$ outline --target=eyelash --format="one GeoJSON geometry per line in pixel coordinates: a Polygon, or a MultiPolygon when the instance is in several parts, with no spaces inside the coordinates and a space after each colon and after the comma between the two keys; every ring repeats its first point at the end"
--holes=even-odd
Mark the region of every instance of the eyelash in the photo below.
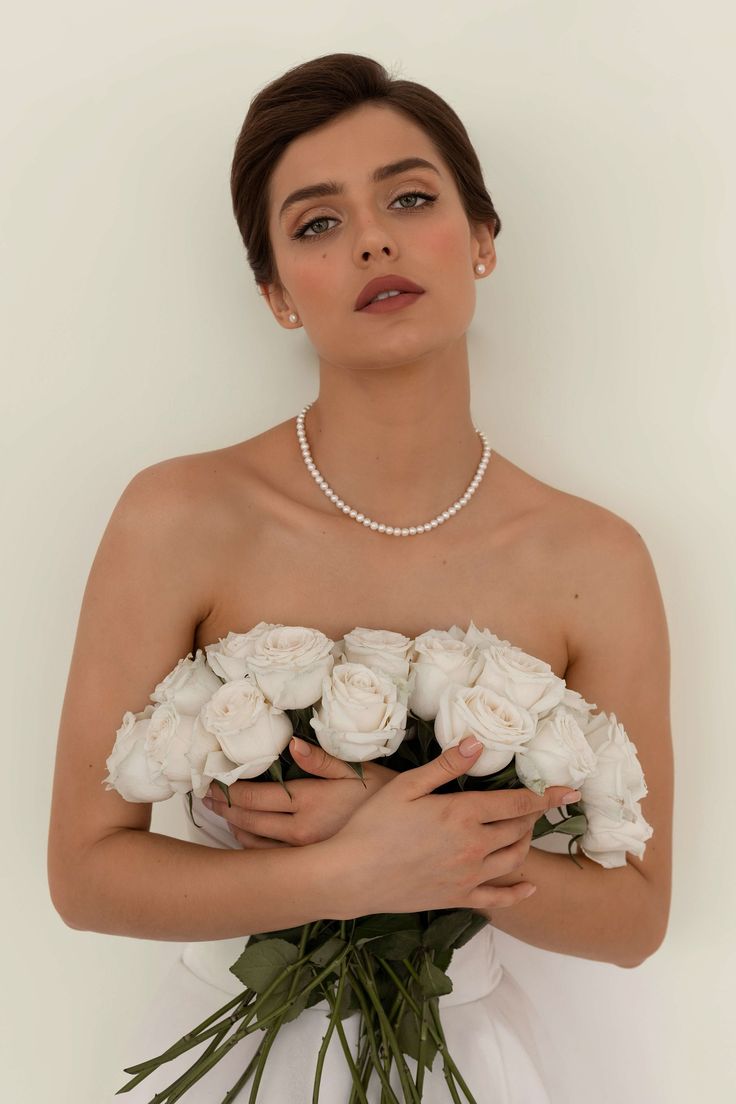
{"type": "MultiPolygon", "coordinates": [[[[317,240],[330,231],[323,231],[312,234],[306,234],[306,230],[310,228],[315,223],[332,220],[331,216],[320,216],[301,225],[292,236],[294,240],[304,241],[317,240]]],[[[416,196],[427,201],[421,205],[415,205],[411,207],[405,207],[401,209],[408,212],[420,210],[430,207],[437,200],[437,195],[432,195],[419,191],[409,191],[397,196],[393,203],[406,196],[416,196]]]]}

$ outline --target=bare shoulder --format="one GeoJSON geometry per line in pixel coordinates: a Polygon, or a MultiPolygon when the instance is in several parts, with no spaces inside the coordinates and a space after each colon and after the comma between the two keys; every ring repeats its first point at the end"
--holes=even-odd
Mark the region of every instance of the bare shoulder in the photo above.
{"type": "Polygon", "coordinates": [[[621,550],[628,544],[642,543],[642,538],[633,525],[608,508],[555,486],[535,476],[496,453],[501,470],[499,481],[504,500],[518,517],[529,522],[530,531],[549,552],[551,560],[547,567],[553,568],[554,562],[561,563],[565,569],[577,558],[589,563],[592,542],[598,552],[609,546],[612,551],[621,550]]]}
{"type": "Polygon", "coordinates": [[[543,481],[501,457],[505,497],[514,502],[528,520],[525,528],[554,607],[564,627],[569,658],[571,662],[595,640],[626,620],[631,624],[639,617],[649,617],[661,624],[663,617],[662,601],[652,557],[642,535],[632,523],[609,508],[543,481]]]}

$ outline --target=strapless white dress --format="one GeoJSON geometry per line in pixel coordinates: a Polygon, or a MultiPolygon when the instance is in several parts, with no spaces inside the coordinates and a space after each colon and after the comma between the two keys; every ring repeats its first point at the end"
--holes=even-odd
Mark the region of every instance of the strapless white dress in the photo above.
{"type": "MultiPolygon", "coordinates": [[[[478,1104],[567,1104],[545,1024],[521,987],[498,958],[492,924],[488,924],[454,954],[447,973],[453,984],[452,992],[439,997],[439,1007],[448,1048],[478,1104]]],[[[139,1023],[128,1044],[126,1064],[134,1064],[161,1053],[230,998],[242,992],[242,986],[229,970],[248,940],[247,936],[232,939],[188,943],[182,950],[139,1023]]],[[[258,1104],[311,1104],[315,1061],[328,1024],[329,1005],[323,1000],[281,1027],[269,1054],[257,1098],[258,1104]]],[[[244,1038],[182,1098],[183,1104],[218,1104],[238,1079],[264,1036],[259,1030],[244,1038]]],[[[327,1052],[320,1091],[320,1104],[348,1104],[352,1080],[337,1032],[333,1032],[327,1052]]],[[[126,1095],[110,1097],[131,1104],[145,1104],[183,1072],[205,1048],[205,1043],[159,1068],[126,1095]]],[[[189,836],[195,842],[217,847],[239,847],[224,821],[194,799],[194,813],[199,829],[187,818],[189,836]]],[[[423,1104],[447,1104],[450,1098],[442,1068],[441,1056],[437,1054],[432,1070],[425,1070],[423,1104]]],[[[353,1055],[357,1050],[359,1017],[355,1015],[342,1022],[353,1055]]],[[[370,1104],[380,1104],[380,1082],[374,1073],[367,1092],[370,1104]]],[[[391,1082],[401,1100],[399,1072],[392,1065],[391,1082]]],[[[253,1083],[252,1078],[236,1098],[246,1104],[253,1083]]],[[[414,1077],[416,1062],[408,1055],[405,1061],[414,1077]]],[[[131,1077],[121,1071],[117,1089],[131,1077]]]]}

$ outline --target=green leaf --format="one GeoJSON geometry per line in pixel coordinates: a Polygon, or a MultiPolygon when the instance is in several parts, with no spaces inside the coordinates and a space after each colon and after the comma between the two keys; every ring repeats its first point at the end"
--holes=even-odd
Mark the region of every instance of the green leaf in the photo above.
{"type": "Polygon", "coordinates": [[[454,948],[446,948],[444,949],[433,951],[435,964],[441,969],[446,971],[452,960],[454,953],[454,948]]]}
{"type": "Polygon", "coordinates": [[[293,1020],[304,1010],[307,1004],[309,994],[297,991],[291,998],[289,997],[291,977],[284,984],[277,987],[262,1003],[256,1012],[256,1022],[260,1023],[264,1019],[271,1013],[278,1010],[288,1000],[288,1005],[283,1014],[283,1023],[293,1020]]]}
{"type": "Polygon", "coordinates": [[[455,940],[461,935],[472,921],[474,916],[473,910],[468,909],[462,909],[442,913],[433,920],[424,933],[422,943],[428,950],[445,948],[455,944],[455,940]]]}
{"type": "Polygon", "coordinates": [[[231,807],[231,802],[229,790],[229,786],[218,779],[213,779],[214,783],[220,788],[225,795],[227,800],[228,807],[231,807]]]}
{"type": "Polygon", "coordinates": [[[445,973],[433,963],[429,957],[425,957],[420,970],[419,977],[422,990],[427,997],[432,997],[450,993],[453,989],[453,983],[445,973]]]}
{"type": "Polygon", "coordinates": [[[272,781],[283,782],[283,778],[280,760],[276,759],[268,768],[268,773],[272,781]]]}
{"type": "MultiPolygon", "coordinates": [[[[410,1056],[418,1063],[419,1059],[419,1045],[420,1041],[419,1022],[413,1010],[405,1007],[397,1031],[397,1040],[402,1051],[410,1056]]],[[[428,1032],[425,1038],[422,1056],[422,1064],[431,1071],[438,1047],[428,1032]]],[[[425,1023],[429,1020],[430,1013],[428,1008],[425,1012],[425,1023]]]]}
{"type": "Polygon", "coordinates": [[[570,817],[552,826],[554,831],[561,832],[573,836],[581,834],[585,834],[587,827],[587,819],[583,813],[570,817]]]}
{"type": "MultiPolygon", "coordinates": [[[[328,965],[331,959],[335,958],[346,945],[345,941],[336,936],[328,939],[323,943],[312,951],[310,955],[310,961],[313,962],[321,969],[328,965]]],[[[341,969],[339,965],[335,969],[337,970],[341,969]]]]}
{"type": "Polygon", "coordinates": [[[384,914],[380,913],[366,916],[359,919],[355,925],[351,941],[360,947],[366,940],[401,931],[422,931],[422,917],[417,913],[398,914],[392,913],[384,914]]]}
{"type": "Polygon", "coordinates": [[[458,949],[467,943],[490,922],[483,913],[473,910],[473,915],[470,923],[467,927],[454,943],[455,949],[458,949]]]}
{"type": "Polygon", "coordinates": [[[363,766],[362,762],[353,762],[347,761],[346,765],[350,767],[361,780],[364,780],[364,773],[363,766]]]}
{"type": "Polygon", "coordinates": [[[193,795],[192,791],[188,791],[186,795],[188,803],[188,809],[190,817],[192,821],[197,828],[201,828],[201,826],[197,824],[193,814],[193,804],[192,806],[193,795]]]}
{"type": "Polygon", "coordinates": [[[298,949],[292,944],[282,939],[268,939],[254,943],[249,942],[238,959],[229,969],[243,984],[260,994],[265,991],[274,980],[281,975],[286,968],[294,963],[299,957],[298,949]]]}
{"type": "Polygon", "coordinates": [[[395,932],[360,942],[370,954],[391,960],[401,960],[409,955],[421,945],[422,935],[418,928],[395,932]]]}

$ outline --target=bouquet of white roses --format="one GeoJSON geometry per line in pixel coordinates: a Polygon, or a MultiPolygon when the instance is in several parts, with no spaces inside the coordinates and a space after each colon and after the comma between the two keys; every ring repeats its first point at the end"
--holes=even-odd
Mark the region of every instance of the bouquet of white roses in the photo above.
{"type": "MultiPolygon", "coordinates": [[[[124,714],[103,783],[130,801],[151,802],[182,794],[201,799],[214,782],[230,801],[228,785],[243,778],[282,783],[305,775],[285,752],[293,734],[320,745],[363,777],[362,763],[382,757],[394,771],[413,769],[472,734],[483,748],[467,773],[442,789],[503,789],[526,786],[541,795],[548,786],[563,785],[580,790],[581,801],[556,823],[541,815],[534,826],[533,839],[555,831],[568,834],[570,859],[575,840],[587,857],[608,868],[624,865],[627,850],[641,857],[653,831],[641,814],[640,800],[648,793],[635,748],[614,714],[599,713],[539,659],[471,623],[468,629],[430,630],[412,639],[394,631],[357,628],[336,643],[317,629],[260,623],[247,633],[234,633],[184,658],[155,688],[144,711],[124,714]]],[[[330,1008],[329,1024],[316,1060],[313,1100],[317,1101],[326,1049],[336,1029],[354,1082],[349,1103],[368,1104],[366,1089],[375,1070],[382,1085],[382,1099],[399,1102],[388,1076],[395,1061],[405,1101],[421,1102],[424,1073],[440,1051],[450,1096],[459,1103],[458,1088],[470,1104],[475,1100],[447,1050],[438,1009],[439,996],[453,989],[446,972],[454,953],[489,921],[474,909],[447,909],[407,914],[376,914],[347,921],[319,920],[291,929],[250,935],[243,952],[231,968],[244,990],[160,1055],[126,1069],[134,1077],[117,1092],[129,1091],[160,1065],[209,1040],[208,1045],[187,1071],[154,1097],[155,1104],[173,1104],[244,1036],[260,1029],[265,1035],[253,1058],[221,1104],[232,1101],[254,1075],[250,1101],[254,1102],[272,1041],[281,1026],[325,997],[330,1008]],[[341,1022],[355,1013],[361,1017],[357,1055],[351,1054],[341,1022]],[[413,1080],[404,1055],[418,1063],[413,1080]]]]}

